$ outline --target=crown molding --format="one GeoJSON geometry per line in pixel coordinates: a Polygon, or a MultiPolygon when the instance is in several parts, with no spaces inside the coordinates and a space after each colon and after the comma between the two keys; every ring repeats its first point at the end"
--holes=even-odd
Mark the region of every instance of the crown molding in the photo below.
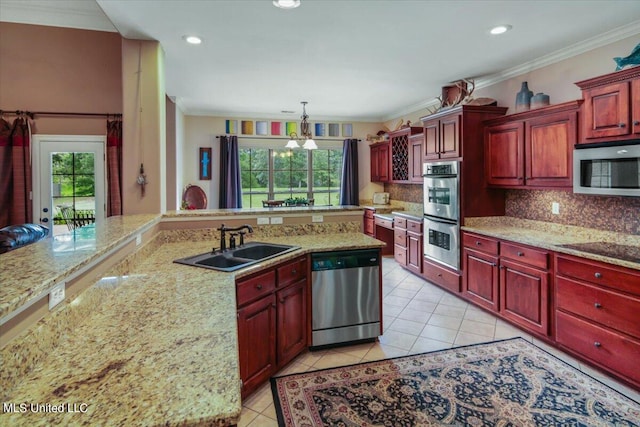
{"type": "MultiPolygon", "coordinates": [[[[640,33],[640,21],[636,21],[629,24],[593,37],[525,63],[475,80],[475,89],[481,89],[535,70],[576,56],[589,51],[624,39],[640,33]]],[[[387,121],[399,118],[405,115],[411,114],[423,109],[440,105],[434,96],[434,100],[426,101],[397,110],[386,115],[381,118],[382,121],[387,121]]]]}

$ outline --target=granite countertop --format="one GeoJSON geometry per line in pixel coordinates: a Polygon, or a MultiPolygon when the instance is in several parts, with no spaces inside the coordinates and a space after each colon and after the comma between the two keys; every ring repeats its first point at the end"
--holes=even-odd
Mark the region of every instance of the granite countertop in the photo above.
{"type": "Polygon", "coordinates": [[[234,216],[245,214],[254,216],[261,213],[268,214],[297,214],[330,212],[353,211],[362,211],[365,207],[352,205],[344,205],[342,206],[290,206],[250,208],[211,209],[193,210],[184,210],[170,211],[163,214],[163,218],[178,218],[201,217],[211,217],[234,216]]]}
{"type": "Polygon", "coordinates": [[[619,245],[623,248],[633,251],[640,247],[640,236],[606,231],[582,227],[564,225],[546,222],[506,217],[466,218],[462,230],[488,236],[525,244],[558,252],[612,264],[633,269],[640,270],[640,259],[624,259],[624,255],[616,256],[607,256],[563,246],[585,243],[605,243],[615,246],[619,245]]]}
{"type": "Polygon", "coordinates": [[[389,214],[393,211],[403,210],[404,208],[401,206],[390,204],[386,204],[382,205],[378,204],[373,204],[369,204],[361,205],[360,208],[365,209],[370,209],[375,210],[375,214],[389,214]]]}
{"type": "Polygon", "coordinates": [[[395,211],[391,214],[395,216],[400,216],[406,218],[418,221],[423,221],[424,217],[421,213],[413,212],[397,212],[395,211]]]}
{"type": "Polygon", "coordinates": [[[115,277],[105,277],[68,305],[63,315],[67,320],[77,318],[81,319],[65,336],[59,345],[3,398],[6,403],[64,405],[63,409],[82,408],[84,413],[72,412],[4,413],[1,420],[8,425],[222,425],[237,423],[241,411],[240,384],[238,360],[235,279],[309,252],[317,251],[380,247],[384,244],[361,233],[315,234],[312,239],[307,235],[268,238],[270,242],[300,246],[300,249],[232,273],[227,273],[172,263],[174,259],[210,251],[211,241],[160,243],[131,272],[115,277]]]}
{"type": "Polygon", "coordinates": [[[0,255],[1,266],[0,275],[0,319],[48,292],[60,280],[99,260],[105,254],[157,223],[161,216],[157,214],[142,214],[138,215],[117,216],[106,218],[104,226],[98,227],[79,228],[69,234],[47,238],[33,244],[0,255]]]}

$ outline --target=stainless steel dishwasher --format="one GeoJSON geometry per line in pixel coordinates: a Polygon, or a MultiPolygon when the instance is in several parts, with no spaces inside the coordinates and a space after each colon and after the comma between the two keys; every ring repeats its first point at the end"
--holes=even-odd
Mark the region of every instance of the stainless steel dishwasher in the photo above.
{"type": "Polygon", "coordinates": [[[374,340],[380,335],[381,319],[380,260],[380,250],[361,250],[315,253],[311,255],[312,285],[312,348],[364,340],[374,340]]]}

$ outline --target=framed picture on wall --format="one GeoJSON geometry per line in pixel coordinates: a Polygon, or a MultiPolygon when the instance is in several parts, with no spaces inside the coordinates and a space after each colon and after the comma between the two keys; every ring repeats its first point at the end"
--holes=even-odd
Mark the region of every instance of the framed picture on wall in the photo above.
{"type": "Polygon", "coordinates": [[[211,157],[212,149],[209,147],[199,147],[199,180],[211,180],[212,167],[211,165],[212,161],[211,157]]]}

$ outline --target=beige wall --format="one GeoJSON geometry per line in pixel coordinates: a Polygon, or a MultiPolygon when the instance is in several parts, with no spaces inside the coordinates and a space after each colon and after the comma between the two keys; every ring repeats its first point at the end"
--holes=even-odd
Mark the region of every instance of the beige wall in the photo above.
{"type": "MultiPolygon", "coordinates": [[[[123,103],[121,65],[121,36],[117,33],[92,31],[0,22],[0,109],[54,112],[107,113],[122,113],[123,103]]],[[[33,133],[54,134],[103,135],[106,131],[106,118],[70,117],[55,117],[37,116],[33,133]]]]}
{"type": "MultiPolygon", "coordinates": [[[[225,118],[221,117],[197,116],[185,116],[183,158],[181,165],[183,171],[182,175],[183,187],[189,184],[200,186],[207,195],[209,208],[217,208],[219,197],[219,181],[218,177],[219,165],[219,140],[216,136],[225,135],[225,118]],[[212,157],[213,161],[212,174],[212,181],[199,181],[198,168],[198,157],[199,147],[212,147],[212,157]]],[[[370,156],[368,144],[365,140],[367,134],[375,134],[380,128],[380,124],[374,123],[365,123],[353,122],[353,132],[354,138],[362,139],[358,148],[359,168],[359,186],[360,196],[371,198],[373,191],[382,191],[383,186],[379,184],[370,182],[370,156]]],[[[282,136],[281,140],[268,139],[264,141],[271,147],[282,147],[286,142],[287,138],[282,136]]],[[[318,139],[318,145],[322,147],[322,141],[318,139]]]]}

